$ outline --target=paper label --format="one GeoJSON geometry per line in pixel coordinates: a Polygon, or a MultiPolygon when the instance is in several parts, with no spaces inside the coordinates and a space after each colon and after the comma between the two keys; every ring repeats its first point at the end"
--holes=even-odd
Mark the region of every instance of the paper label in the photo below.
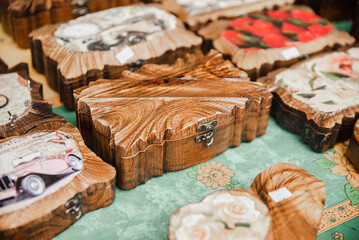
{"type": "Polygon", "coordinates": [[[282,51],[282,54],[286,60],[290,60],[294,58],[296,58],[300,56],[300,54],[297,48],[296,47],[293,47],[286,49],[282,51]]]}
{"type": "Polygon", "coordinates": [[[129,47],[125,47],[122,51],[117,54],[116,57],[120,62],[121,64],[125,64],[128,60],[134,56],[134,52],[129,47]]]}
{"type": "Polygon", "coordinates": [[[277,203],[289,198],[293,195],[286,187],[284,187],[272,192],[269,192],[269,196],[271,197],[273,201],[277,203]]]}

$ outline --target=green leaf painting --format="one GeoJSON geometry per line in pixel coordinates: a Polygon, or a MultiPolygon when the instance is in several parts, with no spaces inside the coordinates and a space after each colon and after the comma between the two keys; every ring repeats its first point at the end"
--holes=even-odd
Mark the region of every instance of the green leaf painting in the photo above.
{"type": "Polygon", "coordinates": [[[331,105],[335,105],[338,104],[331,100],[329,101],[323,102],[323,104],[331,105]]]}
{"type": "Polygon", "coordinates": [[[342,74],[338,73],[334,73],[330,72],[321,71],[322,74],[328,78],[331,79],[347,78],[349,77],[349,76],[342,74]]]}
{"type": "Polygon", "coordinates": [[[314,63],[311,68],[312,71],[315,72],[316,63],[314,63]]]}
{"type": "Polygon", "coordinates": [[[326,85],[324,85],[319,87],[318,87],[314,89],[313,90],[313,91],[320,90],[324,90],[326,87],[326,85]]]}
{"type": "Polygon", "coordinates": [[[300,94],[296,94],[298,95],[305,98],[311,98],[315,96],[317,94],[311,93],[298,93],[300,94]]]}
{"type": "Polygon", "coordinates": [[[345,190],[345,194],[346,194],[350,201],[352,206],[355,205],[359,204],[359,192],[358,188],[352,188],[350,184],[349,183],[344,186],[345,190]]]}
{"type": "Polygon", "coordinates": [[[248,223],[243,223],[239,222],[234,224],[236,225],[234,226],[239,227],[244,227],[249,228],[250,226],[250,224],[248,223]]]}
{"type": "Polygon", "coordinates": [[[188,172],[187,174],[190,178],[197,179],[197,171],[190,171],[192,172],[188,172]]]}
{"type": "Polygon", "coordinates": [[[309,82],[308,82],[312,90],[313,90],[314,86],[314,81],[315,81],[317,77],[315,77],[311,79],[310,78],[309,82]]]}
{"type": "Polygon", "coordinates": [[[320,158],[322,159],[315,160],[316,164],[317,164],[321,167],[325,169],[329,169],[335,166],[336,164],[333,162],[325,158],[320,158]]]}
{"type": "Polygon", "coordinates": [[[280,87],[286,88],[289,86],[285,84],[283,80],[284,79],[280,79],[279,81],[278,79],[277,85],[282,86],[280,87]]]}

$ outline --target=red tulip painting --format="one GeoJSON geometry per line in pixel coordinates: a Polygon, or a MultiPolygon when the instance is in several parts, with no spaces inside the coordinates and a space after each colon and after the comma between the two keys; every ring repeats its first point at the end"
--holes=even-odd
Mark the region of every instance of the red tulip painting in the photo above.
{"type": "Polygon", "coordinates": [[[268,11],[261,14],[250,14],[241,17],[230,22],[226,29],[222,33],[222,37],[233,44],[248,51],[254,51],[262,49],[275,48],[283,48],[297,46],[303,43],[311,41],[331,33],[333,29],[329,22],[315,14],[301,9],[293,9],[289,10],[278,10],[268,11]]]}

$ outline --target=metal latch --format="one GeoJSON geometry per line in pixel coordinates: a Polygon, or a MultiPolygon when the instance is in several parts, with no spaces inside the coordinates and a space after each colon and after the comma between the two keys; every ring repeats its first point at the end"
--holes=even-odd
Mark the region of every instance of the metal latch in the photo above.
{"type": "Polygon", "coordinates": [[[204,141],[207,147],[211,147],[213,144],[214,139],[216,132],[215,126],[219,123],[218,122],[217,120],[212,120],[212,121],[205,123],[201,124],[197,127],[197,131],[200,132],[207,131],[204,133],[202,133],[196,136],[196,142],[200,142],[204,141]]]}
{"type": "Polygon", "coordinates": [[[65,214],[68,216],[70,216],[77,220],[81,217],[82,213],[82,211],[81,213],[83,203],[82,203],[81,199],[83,195],[81,194],[83,193],[78,193],[71,199],[65,203],[65,209],[66,207],[65,214]]]}
{"type": "Polygon", "coordinates": [[[88,0],[73,0],[71,3],[72,7],[74,7],[73,12],[72,10],[72,15],[75,17],[81,16],[87,14],[89,12],[88,5],[88,0]]]}

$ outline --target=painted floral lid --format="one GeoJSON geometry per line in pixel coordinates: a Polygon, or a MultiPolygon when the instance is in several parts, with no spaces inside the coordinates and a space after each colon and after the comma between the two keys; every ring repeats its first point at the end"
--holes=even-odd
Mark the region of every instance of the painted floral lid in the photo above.
{"type": "Polygon", "coordinates": [[[332,32],[333,28],[328,21],[311,12],[302,9],[292,8],[294,9],[282,10],[276,10],[259,13],[255,13],[242,16],[230,22],[226,29],[222,33],[222,37],[231,43],[241,48],[244,48],[248,51],[254,51],[262,49],[292,47],[311,41],[326,35],[332,32]]]}
{"type": "Polygon", "coordinates": [[[359,104],[359,48],[352,48],[345,52],[334,52],[305,62],[294,68],[283,71],[276,75],[275,80],[276,84],[287,89],[296,99],[308,104],[317,111],[322,111],[326,113],[334,112],[352,106],[359,104]]]}

